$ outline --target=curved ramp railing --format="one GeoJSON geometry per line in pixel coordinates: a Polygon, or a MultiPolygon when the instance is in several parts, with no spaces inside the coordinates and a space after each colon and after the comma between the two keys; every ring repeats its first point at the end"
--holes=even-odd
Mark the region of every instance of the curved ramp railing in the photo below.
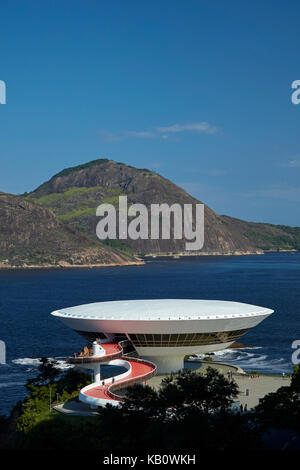
{"type": "Polygon", "coordinates": [[[101,356],[79,356],[66,359],[68,363],[77,365],[81,364],[85,364],[95,362],[95,363],[100,362],[108,362],[112,360],[120,358],[123,354],[123,347],[119,343],[101,343],[102,348],[105,350],[105,354],[101,356]]]}
{"type": "Polygon", "coordinates": [[[95,382],[85,387],[80,391],[79,398],[82,401],[94,407],[103,405],[110,403],[117,406],[123,397],[116,393],[117,390],[125,388],[134,383],[143,382],[154,376],[156,372],[156,365],[149,361],[134,357],[130,357],[130,353],[124,353],[124,349],[132,343],[127,340],[116,343],[101,343],[102,348],[105,350],[105,354],[101,356],[88,356],[69,358],[67,362],[80,366],[80,364],[86,365],[89,363],[99,363],[104,362],[110,365],[120,365],[125,367],[127,371],[114,377],[111,377],[99,383],[95,382]]]}
{"type": "Polygon", "coordinates": [[[142,382],[149,379],[155,375],[156,371],[156,365],[152,362],[137,358],[128,358],[128,362],[129,362],[132,368],[132,363],[136,363],[144,367],[139,368],[143,371],[139,374],[134,373],[132,377],[124,378],[126,379],[119,382],[112,383],[107,390],[107,394],[111,399],[116,400],[123,400],[118,394],[113,392],[113,390],[118,390],[126,387],[132,384],[142,382]]]}

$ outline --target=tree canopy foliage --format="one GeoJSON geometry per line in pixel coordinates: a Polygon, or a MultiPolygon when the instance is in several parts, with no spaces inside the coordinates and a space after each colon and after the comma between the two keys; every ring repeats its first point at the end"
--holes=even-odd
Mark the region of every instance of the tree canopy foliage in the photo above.
{"type": "Polygon", "coordinates": [[[281,387],[276,392],[267,394],[255,409],[242,413],[232,409],[232,402],[238,398],[238,389],[236,384],[212,368],[207,368],[206,373],[184,372],[165,378],[157,390],[147,385],[136,384],[127,389],[125,398],[120,407],[109,405],[99,410],[98,417],[68,417],[49,410],[50,400],[50,388],[53,401],[58,393],[61,400],[76,399],[79,390],[89,382],[89,376],[70,368],[57,376],[57,369],[52,361],[42,360],[37,377],[27,384],[28,394],[25,400],[17,404],[9,418],[0,417],[0,438],[6,434],[12,436],[6,445],[11,448],[34,449],[70,449],[74,448],[118,453],[154,452],[158,453],[209,450],[257,450],[265,445],[265,439],[270,429],[280,434],[282,430],[288,430],[300,434],[300,376],[299,367],[295,367],[290,386],[281,387]]]}
{"type": "Polygon", "coordinates": [[[167,377],[162,382],[161,387],[157,391],[150,387],[137,384],[129,388],[120,408],[109,406],[98,411],[106,434],[101,435],[100,443],[102,451],[113,447],[120,451],[125,450],[125,445],[128,450],[138,449],[145,451],[150,448],[163,451],[202,449],[230,449],[236,446],[251,448],[259,448],[259,434],[257,430],[248,426],[248,418],[232,411],[231,406],[238,393],[238,388],[235,382],[229,380],[213,368],[209,367],[204,375],[189,371],[167,377]]]}

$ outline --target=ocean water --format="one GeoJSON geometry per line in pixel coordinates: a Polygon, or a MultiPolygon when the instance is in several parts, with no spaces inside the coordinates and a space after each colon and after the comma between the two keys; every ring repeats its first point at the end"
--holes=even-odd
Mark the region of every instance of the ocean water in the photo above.
{"type": "Polygon", "coordinates": [[[6,342],[7,364],[0,364],[0,414],[7,414],[17,401],[24,398],[26,392],[24,385],[27,379],[35,374],[40,358],[44,356],[58,359],[61,368],[65,367],[62,359],[80,349],[84,344],[84,340],[54,317],[50,316],[51,311],[61,308],[90,302],[129,299],[174,298],[210,299],[238,301],[273,308],[276,312],[242,338],[242,343],[256,347],[217,352],[218,360],[239,365],[247,371],[256,370],[266,373],[279,373],[292,371],[291,355],[293,351],[290,346],[294,340],[300,339],[300,253],[271,253],[262,255],[225,257],[205,257],[174,260],[170,259],[149,261],[145,266],[141,266],[83,269],[0,270],[0,339],[6,342]]]}

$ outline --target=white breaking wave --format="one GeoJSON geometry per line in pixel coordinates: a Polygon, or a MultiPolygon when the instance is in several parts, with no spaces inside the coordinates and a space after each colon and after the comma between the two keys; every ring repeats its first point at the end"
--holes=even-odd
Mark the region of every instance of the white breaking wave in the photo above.
{"type": "Polygon", "coordinates": [[[41,363],[39,358],[20,358],[18,359],[12,360],[13,363],[19,365],[24,365],[39,366],[40,364],[41,363]]]}
{"type": "MultiPolygon", "coordinates": [[[[284,358],[273,358],[265,353],[259,354],[258,350],[263,349],[262,347],[256,347],[254,348],[235,348],[216,351],[212,357],[217,362],[222,362],[239,366],[246,371],[257,370],[263,372],[274,373],[291,372],[292,368],[291,363],[284,358]]],[[[35,368],[41,364],[40,358],[19,358],[12,360],[12,363],[23,366],[27,366],[35,368]]],[[[48,359],[57,361],[57,365],[55,367],[60,370],[65,370],[74,367],[74,366],[65,362],[61,357],[51,358],[48,359]]],[[[206,356],[203,354],[198,354],[195,359],[202,359],[206,356]]],[[[190,357],[191,361],[194,357],[190,357]]]]}
{"type": "MultiPolygon", "coordinates": [[[[12,360],[12,363],[19,365],[28,366],[33,366],[38,367],[41,363],[41,358],[18,358],[20,359],[16,359],[12,360]]],[[[54,367],[61,370],[71,368],[74,366],[72,365],[67,363],[63,360],[56,358],[47,358],[50,360],[54,360],[58,363],[54,367]]]]}
{"type": "MultiPolygon", "coordinates": [[[[283,357],[277,358],[273,358],[265,353],[260,354],[256,351],[259,349],[264,349],[260,347],[254,348],[239,348],[227,349],[215,352],[212,358],[217,362],[222,362],[239,366],[246,371],[256,370],[268,373],[274,373],[291,372],[292,368],[291,363],[287,361],[287,359],[283,357]]],[[[206,356],[203,354],[198,354],[196,358],[202,359],[206,356]]]]}
{"type": "MultiPolygon", "coordinates": [[[[27,378],[29,373],[36,371],[38,366],[41,364],[41,358],[31,358],[25,357],[27,358],[20,358],[10,361],[14,364],[18,366],[25,366],[27,370],[20,372],[22,373],[2,374],[0,376],[0,389],[17,386],[23,386],[26,384],[26,380],[20,381],[10,381],[13,377],[17,378],[18,377],[27,378]],[[5,379],[8,382],[4,382],[5,379]]],[[[74,366],[65,362],[61,359],[55,358],[50,358],[48,359],[58,361],[55,367],[59,370],[63,370],[74,367],[74,366]]]]}

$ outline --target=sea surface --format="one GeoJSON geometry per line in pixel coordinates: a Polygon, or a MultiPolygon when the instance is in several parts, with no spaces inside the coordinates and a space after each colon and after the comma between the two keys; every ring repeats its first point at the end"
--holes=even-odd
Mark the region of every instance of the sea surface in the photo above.
{"type": "Polygon", "coordinates": [[[250,348],[225,350],[217,353],[218,360],[239,365],[247,371],[256,370],[265,373],[292,372],[291,356],[293,352],[291,345],[294,340],[300,339],[300,253],[270,253],[265,255],[210,257],[155,260],[147,262],[145,266],[80,269],[0,270],[0,339],[6,343],[7,360],[5,365],[0,364],[0,414],[7,414],[16,403],[26,395],[24,384],[28,378],[35,375],[41,357],[55,358],[61,360],[84,346],[84,340],[54,317],[50,316],[50,312],[62,308],[90,302],[131,299],[179,298],[228,300],[250,303],[271,308],[276,312],[243,337],[242,343],[256,347],[250,348]]]}

